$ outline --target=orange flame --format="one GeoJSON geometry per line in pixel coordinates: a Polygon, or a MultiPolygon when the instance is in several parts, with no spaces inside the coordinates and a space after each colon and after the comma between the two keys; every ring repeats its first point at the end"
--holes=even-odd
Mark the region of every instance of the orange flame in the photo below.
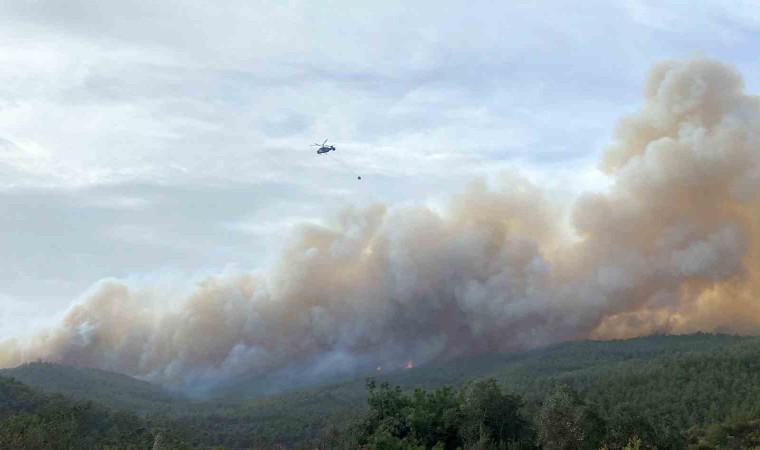
{"type": "Polygon", "coordinates": [[[406,369],[412,369],[414,367],[413,362],[412,360],[409,360],[406,365],[406,369]]]}

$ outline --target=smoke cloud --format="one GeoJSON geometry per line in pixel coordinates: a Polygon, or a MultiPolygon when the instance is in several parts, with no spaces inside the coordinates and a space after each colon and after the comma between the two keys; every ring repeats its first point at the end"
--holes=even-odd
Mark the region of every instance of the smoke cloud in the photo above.
{"type": "Polygon", "coordinates": [[[741,77],[731,68],[702,57],[660,63],[652,69],[645,84],[643,105],[637,113],[621,118],[600,164],[614,182],[609,191],[581,196],[573,205],[556,205],[541,188],[519,178],[507,178],[500,188],[477,181],[452,198],[444,213],[425,208],[376,205],[342,211],[329,226],[303,225],[284,249],[276,266],[262,273],[227,273],[207,278],[177,301],[167,301],[151,286],[133,287],[118,281],[101,282],[81,303],[72,307],[58,326],[30,340],[4,342],[0,346],[0,366],[12,366],[38,358],[110,369],[175,386],[222,380],[241,374],[262,375],[297,369],[312,375],[395,368],[479,352],[518,350],[576,338],[619,338],[659,332],[726,331],[755,334],[760,328],[760,99],[745,93],[741,77]]]}

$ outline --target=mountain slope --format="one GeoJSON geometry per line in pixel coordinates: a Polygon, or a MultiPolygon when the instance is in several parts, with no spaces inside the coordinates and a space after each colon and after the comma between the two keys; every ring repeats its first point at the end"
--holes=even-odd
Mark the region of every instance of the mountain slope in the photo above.
{"type": "Polygon", "coordinates": [[[0,449],[24,449],[55,450],[59,449],[150,448],[158,441],[177,449],[185,449],[190,447],[174,437],[174,433],[157,422],[152,423],[131,412],[123,411],[116,412],[92,402],[78,402],[58,394],[52,395],[42,393],[14,379],[0,376],[0,449]]]}
{"type": "MultiPolygon", "coordinates": [[[[508,391],[514,392],[525,398],[525,415],[533,417],[548,393],[558,384],[571,384],[607,416],[628,417],[637,428],[653,420],[670,424],[677,434],[695,426],[704,426],[734,417],[760,415],[760,348],[760,338],[698,333],[684,336],[657,336],[615,341],[576,341],[522,353],[483,356],[458,360],[387,374],[368,374],[409,391],[415,388],[430,389],[446,385],[458,387],[473,379],[492,377],[508,391]]],[[[174,398],[154,386],[112,373],[54,365],[28,365],[12,370],[38,384],[76,398],[93,399],[114,395],[111,405],[132,405],[139,411],[161,411],[160,402],[172,405],[163,409],[173,415],[172,426],[188,442],[259,448],[273,442],[294,444],[316,438],[328,428],[343,428],[365,410],[367,397],[363,376],[351,381],[286,391],[277,395],[231,401],[191,402],[174,398]]],[[[237,379],[233,391],[246,383],[244,379],[237,379]]]]}
{"type": "MultiPolygon", "coordinates": [[[[734,335],[697,333],[689,335],[656,335],[624,340],[598,341],[576,341],[563,343],[530,351],[505,354],[492,354],[448,360],[409,370],[387,373],[370,372],[364,375],[380,378],[407,389],[416,388],[433,388],[445,385],[459,386],[472,378],[495,377],[501,380],[506,388],[518,391],[532,391],[536,377],[552,376],[561,373],[567,375],[578,372],[579,376],[589,371],[606,369],[624,361],[652,359],[694,351],[707,351],[732,345],[748,338],[734,335]]],[[[261,395],[269,381],[258,378],[239,377],[215,390],[214,397],[225,400],[258,397],[272,397],[278,394],[261,395]]],[[[327,385],[353,386],[362,393],[364,388],[364,376],[351,380],[329,383],[327,385]]],[[[293,392],[304,392],[321,391],[320,385],[286,390],[281,395],[287,396],[293,392]]]]}
{"type": "Polygon", "coordinates": [[[51,400],[29,387],[15,380],[8,378],[0,377],[0,421],[16,414],[31,412],[38,410],[48,403],[51,400]]]}
{"type": "Polygon", "coordinates": [[[22,365],[15,368],[0,370],[0,376],[9,377],[16,379],[43,392],[61,394],[74,399],[92,401],[116,409],[125,409],[144,414],[170,414],[186,410],[192,406],[190,402],[172,394],[162,387],[121,374],[97,369],[83,368],[60,364],[36,362],[22,365]]]}
{"type": "MultiPolygon", "coordinates": [[[[547,393],[558,384],[567,383],[580,390],[609,414],[618,414],[625,408],[640,414],[673,419],[680,428],[720,421],[732,414],[750,414],[753,406],[746,402],[760,397],[760,371],[753,373],[754,365],[745,366],[742,361],[751,360],[760,362],[760,339],[744,337],[698,333],[684,336],[658,336],[616,341],[577,341],[528,352],[506,355],[490,355],[448,362],[376,377],[408,391],[418,387],[428,389],[446,385],[459,386],[472,379],[492,377],[508,390],[522,395],[526,401],[526,415],[534,415],[547,393]],[[734,374],[744,383],[744,390],[738,390],[725,380],[734,374]],[[725,373],[712,372],[713,367],[725,367],[725,373]],[[697,404],[702,412],[693,411],[697,404]],[[693,389],[699,385],[704,392],[693,389]]],[[[182,420],[188,427],[204,429],[216,441],[231,446],[253,445],[250,436],[255,435],[259,442],[296,442],[317,436],[326,426],[343,427],[364,410],[367,397],[363,379],[348,382],[287,391],[277,395],[252,399],[224,410],[215,410],[212,417],[188,417],[182,420]],[[212,420],[214,427],[207,426],[212,420]]]]}

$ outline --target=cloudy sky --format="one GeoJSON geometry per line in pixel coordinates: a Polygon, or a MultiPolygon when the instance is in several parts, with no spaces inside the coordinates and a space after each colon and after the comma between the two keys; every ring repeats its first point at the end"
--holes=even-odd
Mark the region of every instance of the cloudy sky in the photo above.
{"type": "Polygon", "coordinates": [[[0,0],[0,338],[24,335],[55,320],[99,280],[111,277],[128,280],[184,280],[236,267],[251,270],[266,266],[293,225],[307,221],[319,222],[341,208],[370,201],[432,203],[447,193],[460,191],[468,180],[514,170],[562,195],[605,188],[607,181],[595,165],[618,117],[639,107],[644,76],[653,62],[700,52],[734,66],[743,75],[749,93],[760,93],[760,4],[753,0],[731,2],[593,1],[420,1],[416,2],[190,1],[0,0]],[[309,144],[326,138],[339,150],[319,157],[309,144]]]}

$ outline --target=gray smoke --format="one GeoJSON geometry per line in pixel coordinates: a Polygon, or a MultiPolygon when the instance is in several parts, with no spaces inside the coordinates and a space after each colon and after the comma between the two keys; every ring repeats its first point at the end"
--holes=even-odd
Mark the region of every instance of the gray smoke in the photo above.
{"type": "Polygon", "coordinates": [[[727,331],[755,334],[760,328],[760,100],[744,93],[741,77],[731,68],[708,59],[697,57],[659,64],[648,74],[641,111],[621,119],[601,164],[615,182],[607,193],[583,196],[567,208],[549,201],[541,188],[519,179],[507,179],[499,189],[477,181],[452,198],[443,214],[424,207],[374,205],[343,211],[330,226],[303,225],[286,247],[276,266],[262,273],[223,274],[203,280],[192,291],[169,302],[152,286],[132,287],[118,281],[102,282],[54,328],[33,339],[1,343],[0,366],[11,366],[39,358],[115,370],[173,386],[213,382],[242,374],[265,375],[297,368],[310,375],[348,373],[378,366],[390,369],[474,353],[523,349],[570,339],[628,337],[656,332],[727,331]],[[567,238],[567,222],[578,238],[567,238]]]}

